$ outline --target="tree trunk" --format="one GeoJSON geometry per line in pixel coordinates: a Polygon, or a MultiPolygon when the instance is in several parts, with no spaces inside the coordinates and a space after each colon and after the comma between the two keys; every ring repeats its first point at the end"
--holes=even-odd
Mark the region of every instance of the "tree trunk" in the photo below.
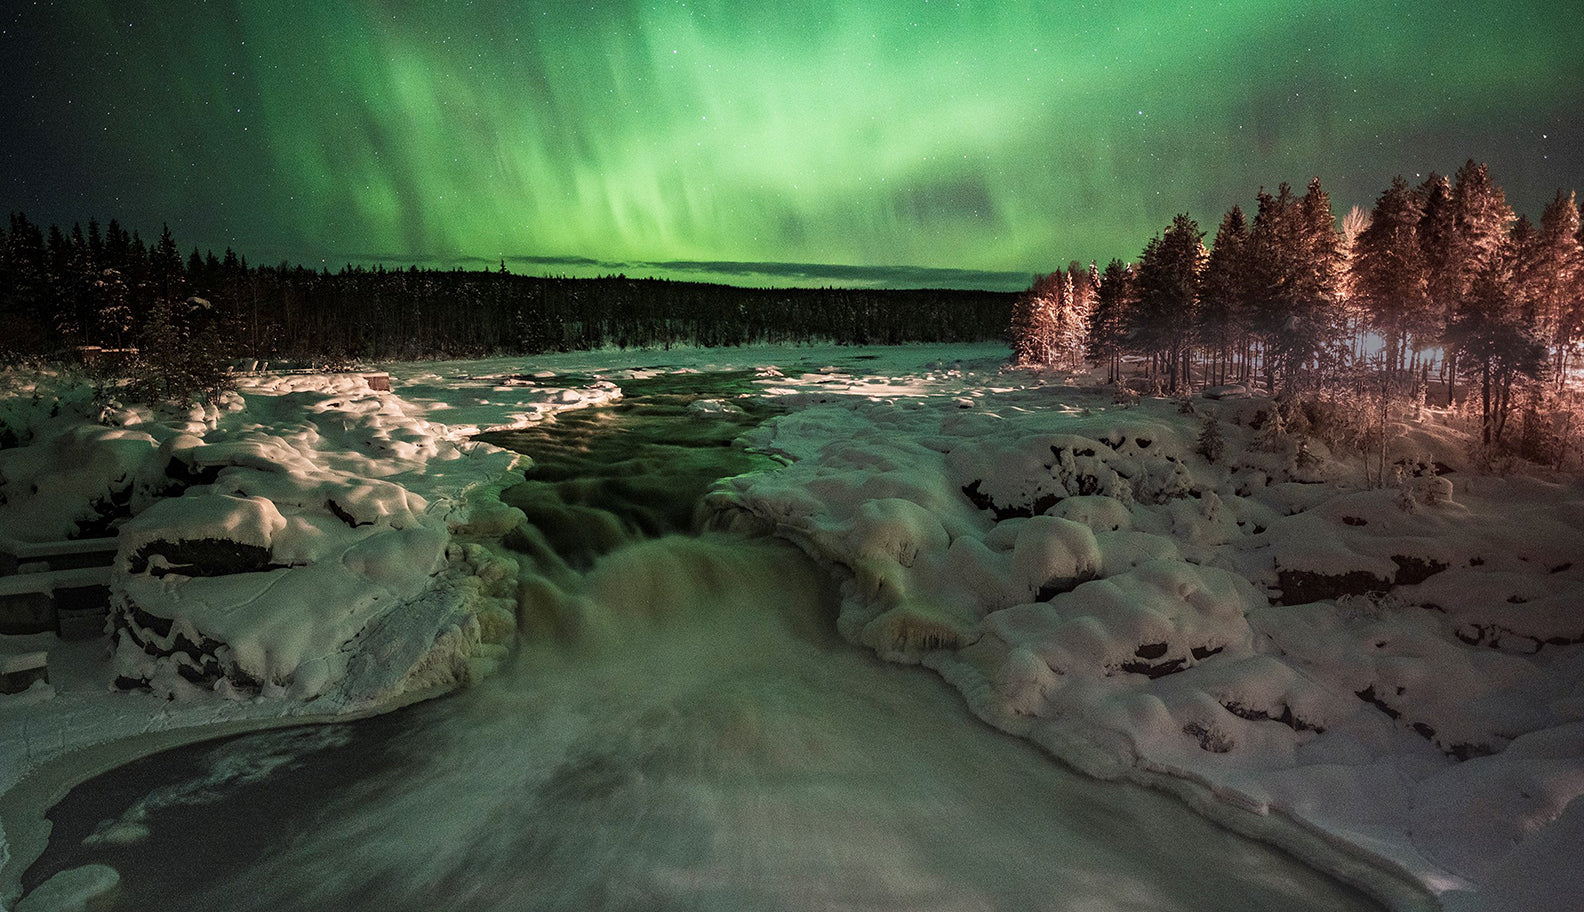
{"type": "Polygon", "coordinates": [[[1482,394],[1482,443],[1488,447],[1492,442],[1492,386],[1491,369],[1488,361],[1483,367],[1481,372],[1482,394]]]}

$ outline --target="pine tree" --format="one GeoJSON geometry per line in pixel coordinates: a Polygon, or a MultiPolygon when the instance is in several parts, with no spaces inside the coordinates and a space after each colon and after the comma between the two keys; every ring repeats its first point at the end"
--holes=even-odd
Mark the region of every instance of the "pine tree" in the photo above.
{"type": "Polygon", "coordinates": [[[1285,339],[1290,374],[1311,358],[1337,349],[1342,337],[1341,301],[1346,258],[1342,233],[1337,229],[1328,194],[1317,177],[1312,179],[1299,203],[1300,269],[1292,300],[1297,325],[1285,339]]]}
{"type": "Polygon", "coordinates": [[[1061,365],[1070,370],[1078,370],[1082,365],[1086,355],[1088,339],[1089,318],[1092,305],[1093,292],[1086,276],[1077,262],[1071,264],[1063,279],[1061,302],[1057,312],[1056,327],[1056,352],[1061,365]]]}
{"type": "Polygon", "coordinates": [[[1546,362],[1546,349],[1514,304],[1513,260],[1515,252],[1508,246],[1488,258],[1483,269],[1462,299],[1447,332],[1448,339],[1460,353],[1460,368],[1464,375],[1479,382],[1481,395],[1481,441],[1488,446],[1500,444],[1513,400],[1514,389],[1524,381],[1538,379],[1543,375],[1546,362]]]}
{"type": "Polygon", "coordinates": [[[1364,306],[1371,326],[1386,343],[1385,363],[1391,371],[1404,369],[1410,339],[1425,339],[1434,332],[1430,319],[1426,266],[1418,232],[1422,213],[1419,199],[1399,175],[1376,201],[1369,223],[1356,237],[1352,264],[1353,292],[1364,306]]]}
{"type": "Polygon", "coordinates": [[[1095,302],[1088,319],[1087,352],[1091,361],[1107,364],[1108,383],[1120,380],[1120,358],[1131,299],[1132,272],[1118,259],[1111,259],[1096,285],[1095,302]]]}
{"type": "Polygon", "coordinates": [[[1190,215],[1178,214],[1164,233],[1151,240],[1144,250],[1138,265],[1134,289],[1134,307],[1129,325],[1131,338],[1138,350],[1158,359],[1167,371],[1166,387],[1172,390],[1191,383],[1190,360],[1199,296],[1199,284],[1204,262],[1203,234],[1190,215]]]}
{"type": "Polygon", "coordinates": [[[1057,326],[1056,311],[1059,303],[1060,273],[1047,275],[1035,275],[1030,288],[1015,301],[1009,332],[1013,351],[1013,363],[1020,366],[1052,364],[1055,359],[1057,326]]]}
{"type": "Polygon", "coordinates": [[[1218,463],[1224,455],[1225,445],[1219,430],[1217,419],[1212,415],[1206,417],[1198,438],[1195,451],[1211,463],[1218,463]]]}
{"type": "Polygon", "coordinates": [[[164,225],[158,242],[148,255],[150,292],[156,301],[168,301],[182,297],[185,290],[185,277],[180,254],[168,225],[164,225]]]}
{"type": "Polygon", "coordinates": [[[1526,257],[1523,281],[1526,287],[1526,296],[1534,308],[1540,332],[1551,348],[1551,369],[1559,385],[1567,373],[1569,352],[1584,336],[1584,302],[1581,298],[1581,280],[1584,276],[1584,245],[1581,241],[1581,219],[1575,195],[1558,190],[1542,215],[1540,227],[1534,239],[1531,255],[1526,257]]]}
{"type": "MultiPolygon", "coordinates": [[[[1459,369],[1460,349],[1456,341],[1465,334],[1451,332],[1451,325],[1468,306],[1467,300],[1477,279],[1491,269],[1493,263],[1502,253],[1514,216],[1501,191],[1490,178],[1486,165],[1469,160],[1460,168],[1453,182],[1431,176],[1436,182],[1428,186],[1420,237],[1426,246],[1427,285],[1433,305],[1442,312],[1448,346],[1446,361],[1449,403],[1455,399],[1452,381],[1466,372],[1459,369]]],[[[1511,262],[1500,267],[1510,272],[1511,262]]]]}
{"type": "Polygon", "coordinates": [[[1418,231],[1426,277],[1426,290],[1433,321],[1440,329],[1450,320],[1460,293],[1456,243],[1451,184],[1446,177],[1433,173],[1416,189],[1421,215],[1418,231]]]}
{"type": "Polygon", "coordinates": [[[1453,183],[1451,201],[1457,259],[1455,266],[1459,282],[1458,293],[1467,293],[1478,277],[1487,272],[1493,260],[1505,253],[1504,246],[1515,217],[1500,187],[1492,181],[1487,166],[1469,159],[1459,171],[1453,183]]]}
{"type": "Polygon", "coordinates": [[[1226,368],[1241,337],[1249,308],[1250,288],[1249,240],[1246,219],[1240,207],[1234,205],[1223,217],[1206,261],[1202,282],[1198,325],[1196,331],[1202,343],[1210,348],[1221,364],[1220,382],[1226,382],[1226,368]]]}

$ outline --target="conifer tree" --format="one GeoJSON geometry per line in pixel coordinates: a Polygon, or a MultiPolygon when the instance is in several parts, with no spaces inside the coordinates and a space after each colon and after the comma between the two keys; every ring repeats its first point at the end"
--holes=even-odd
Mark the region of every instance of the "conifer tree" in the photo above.
{"type": "Polygon", "coordinates": [[[1220,432],[1217,420],[1212,414],[1204,420],[1201,431],[1198,437],[1195,451],[1211,463],[1218,463],[1224,454],[1225,444],[1220,432]]]}
{"type": "Polygon", "coordinates": [[[1128,314],[1132,295],[1132,272],[1120,259],[1112,259],[1101,275],[1096,290],[1094,305],[1089,314],[1087,351],[1089,358],[1096,363],[1104,363],[1107,367],[1108,383],[1120,380],[1120,360],[1124,335],[1129,318],[1128,314]]]}
{"type": "Polygon", "coordinates": [[[1525,275],[1526,296],[1534,308],[1539,330],[1551,349],[1551,369],[1559,385],[1565,376],[1569,353],[1584,335],[1584,302],[1581,298],[1581,280],[1584,276],[1584,245],[1581,241],[1581,221],[1575,194],[1558,191],[1543,212],[1539,229],[1533,241],[1531,254],[1525,257],[1525,275]]]}
{"type": "Polygon", "coordinates": [[[1036,275],[1029,289],[1020,295],[1014,305],[1009,333],[1013,352],[1013,364],[1021,366],[1044,365],[1054,362],[1057,330],[1056,319],[1060,281],[1058,272],[1047,275],[1036,275]]]}
{"type": "Polygon", "coordinates": [[[1220,382],[1225,382],[1227,366],[1242,334],[1242,327],[1247,318],[1250,295],[1250,254],[1247,222],[1241,208],[1234,205],[1224,216],[1216,232],[1213,245],[1206,260],[1202,282],[1198,325],[1196,330],[1202,342],[1221,363],[1220,382]]]}
{"type": "Polygon", "coordinates": [[[1479,382],[1481,401],[1481,441],[1487,446],[1499,444],[1512,406],[1514,389],[1524,381],[1542,377],[1546,361],[1546,349],[1514,304],[1513,262],[1515,253],[1509,245],[1491,255],[1461,300],[1447,332],[1448,341],[1460,352],[1460,367],[1464,375],[1479,382]]]}
{"type": "Polygon", "coordinates": [[[1146,247],[1138,265],[1134,288],[1134,305],[1129,326],[1130,336],[1137,350],[1157,358],[1167,371],[1166,386],[1172,390],[1191,384],[1190,357],[1199,298],[1199,283],[1204,261],[1203,234],[1190,215],[1178,214],[1164,233],[1153,238],[1146,247]]]}
{"type": "Polygon", "coordinates": [[[1399,175],[1376,201],[1369,224],[1356,238],[1352,265],[1353,291],[1366,310],[1371,327],[1380,334],[1386,344],[1385,361],[1390,370],[1401,370],[1405,365],[1410,339],[1426,340],[1434,331],[1430,320],[1425,261],[1418,234],[1421,217],[1420,200],[1399,175]]]}
{"type": "Polygon", "coordinates": [[[1449,322],[1460,293],[1456,235],[1450,179],[1432,172],[1416,190],[1421,214],[1418,232],[1426,278],[1426,293],[1433,320],[1440,331],[1449,322]]]}

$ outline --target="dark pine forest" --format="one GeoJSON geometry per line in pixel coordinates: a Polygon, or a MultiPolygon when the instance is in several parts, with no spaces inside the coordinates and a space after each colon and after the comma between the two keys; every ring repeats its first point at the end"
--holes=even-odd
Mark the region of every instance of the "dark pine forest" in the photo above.
{"type": "Polygon", "coordinates": [[[615,348],[805,343],[872,344],[992,340],[1003,337],[1015,294],[979,291],[822,288],[765,289],[618,276],[588,279],[516,275],[504,269],[479,271],[348,266],[336,273],[290,265],[254,266],[229,248],[219,255],[194,249],[184,257],[168,226],[152,245],[114,221],[45,229],[14,212],[0,234],[0,357],[10,363],[29,358],[53,358],[87,349],[183,353],[195,359],[296,359],[320,362],[462,357],[615,348]]]}

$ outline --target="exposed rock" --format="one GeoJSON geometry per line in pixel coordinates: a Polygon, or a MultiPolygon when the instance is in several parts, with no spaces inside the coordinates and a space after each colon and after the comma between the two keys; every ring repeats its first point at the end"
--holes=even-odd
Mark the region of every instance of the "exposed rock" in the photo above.
{"type": "Polygon", "coordinates": [[[132,573],[149,573],[158,578],[174,572],[189,577],[209,577],[277,569],[280,565],[271,564],[269,548],[223,539],[155,540],[137,549],[128,559],[128,570],[132,573]]]}

